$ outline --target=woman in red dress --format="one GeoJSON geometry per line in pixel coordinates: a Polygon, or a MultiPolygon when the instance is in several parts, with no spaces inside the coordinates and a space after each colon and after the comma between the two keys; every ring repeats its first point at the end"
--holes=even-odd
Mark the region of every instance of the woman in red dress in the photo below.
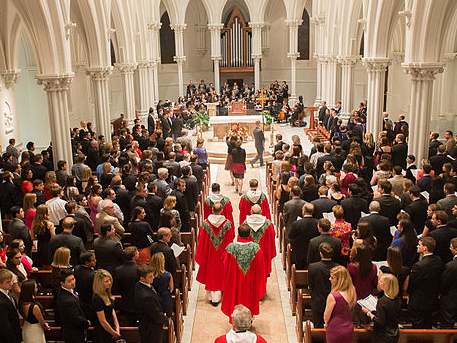
{"type": "Polygon", "coordinates": [[[246,170],[245,161],[246,163],[246,153],[245,149],[241,148],[242,143],[241,139],[238,139],[235,144],[237,146],[232,150],[233,168],[232,166],[233,174],[235,179],[235,183],[236,191],[238,191],[240,196],[243,194],[242,191],[244,175],[246,170]]]}

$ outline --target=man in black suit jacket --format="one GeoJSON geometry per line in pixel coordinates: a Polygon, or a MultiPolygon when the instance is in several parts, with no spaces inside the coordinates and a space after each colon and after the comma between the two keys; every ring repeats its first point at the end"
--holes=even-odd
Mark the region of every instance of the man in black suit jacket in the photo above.
{"type": "Polygon", "coordinates": [[[56,234],[62,233],[63,229],[63,222],[65,218],[71,218],[75,221],[74,226],[72,233],[75,236],[80,237],[85,245],[88,241],[86,232],[90,231],[89,228],[86,228],[86,223],[84,219],[76,216],[77,209],[78,209],[76,201],[70,201],[65,204],[65,208],[68,214],[66,217],[60,220],[58,228],[56,230],[56,234]]]}
{"type": "Polygon", "coordinates": [[[283,144],[285,144],[282,140],[282,134],[277,134],[276,137],[276,143],[274,147],[274,151],[273,156],[274,158],[274,153],[279,150],[282,150],[283,144]]]}
{"type": "Polygon", "coordinates": [[[446,163],[452,163],[452,160],[448,157],[445,146],[444,145],[440,145],[437,150],[437,154],[429,159],[430,163],[431,166],[434,171],[436,176],[440,175],[442,172],[443,165],[446,163]]]}
{"type": "Polygon", "coordinates": [[[50,256],[54,256],[55,251],[60,247],[66,246],[70,250],[71,256],[70,260],[70,264],[74,266],[80,264],[80,257],[81,253],[85,250],[84,244],[81,238],[73,235],[72,232],[74,227],[75,221],[72,217],[67,217],[63,219],[62,225],[63,231],[61,234],[51,236],[49,246],[50,256]]]}
{"type": "Polygon", "coordinates": [[[95,254],[90,251],[85,251],[80,255],[81,265],[76,265],[74,270],[74,274],[76,281],[76,285],[75,289],[78,293],[81,304],[85,317],[91,321],[95,321],[95,313],[92,306],[93,288],[93,282],[95,273],[94,269],[96,265],[96,261],[95,254]]]}
{"type": "Polygon", "coordinates": [[[140,265],[138,268],[138,273],[139,281],[136,285],[134,295],[134,306],[139,320],[139,324],[138,326],[142,343],[162,343],[163,329],[163,325],[167,325],[167,319],[163,313],[163,308],[159,297],[152,286],[154,275],[152,268],[148,265],[140,265]]]}
{"type": "Polygon", "coordinates": [[[323,241],[318,247],[321,260],[318,262],[311,263],[308,268],[308,277],[309,287],[311,291],[311,304],[313,315],[314,328],[323,328],[324,326],[323,314],[325,310],[327,297],[331,290],[330,275],[330,269],[339,265],[333,261],[332,262],[333,250],[331,245],[323,241]]]}
{"type": "Polygon", "coordinates": [[[176,204],[175,209],[179,212],[182,224],[181,231],[190,231],[191,227],[190,226],[190,219],[189,209],[188,209],[186,196],[183,194],[186,190],[186,183],[183,179],[179,179],[175,181],[175,185],[176,189],[170,194],[176,197],[176,204]]]}
{"type": "Polygon", "coordinates": [[[432,170],[432,167],[429,165],[424,165],[422,169],[423,169],[423,176],[419,179],[418,179],[416,184],[420,189],[421,191],[425,191],[430,192],[432,180],[432,178],[430,174],[432,170]]]}
{"type": "Polygon", "coordinates": [[[32,180],[40,179],[44,181],[45,181],[45,176],[48,171],[46,167],[42,165],[43,160],[43,156],[41,154],[37,154],[33,159],[34,163],[30,165],[30,169],[32,170],[33,175],[32,180]]]}
{"type": "Polygon", "coordinates": [[[433,132],[430,134],[429,153],[429,159],[437,154],[437,150],[440,145],[442,145],[442,143],[438,141],[439,135],[439,133],[437,132],[433,132]]]}
{"type": "Polygon", "coordinates": [[[197,163],[198,159],[198,156],[194,154],[192,155],[191,156],[191,162],[190,166],[192,170],[192,175],[194,175],[197,179],[197,181],[199,192],[202,191],[203,184],[204,178],[204,174],[203,167],[197,163]]]}
{"type": "Polygon", "coordinates": [[[196,177],[192,176],[191,170],[190,166],[185,166],[181,168],[182,178],[185,182],[186,186],[184,194],[186,198],[187,202],[188,209],[192,218],[195,213],[195,209],[197,204],[199,200],[199,193],[197,181],[196,177]]]}
{"type": "Polygon", "coordinates": [[[113,189],[116,194],[116,198],[112,201],[115,203],[119,206],[121,210],[124,215],[124,222],[127,223],[130,221],[130,205],[131,197],[128,190],[124,189],[122,185],[122,180],[120,176],[117,175],[113,177],[112,181],[113,189]]]}
{"type": "Polygon", "coordinates": [[[407,206],[406,206],[405,210],[410,216],[410,218],[413,223],[415,229],[418,234],[422,234],[424,228],[425,222],[427,219],[427,211],[428,205],[425,199],[421,197],[419,187],[414,186],[409,189],[409,194],[411,198],[412,202],[407,206]]]}
{"type": "Polygon", "coordinates": [[[306,203],[303,207],[303,218],[299,220],[295,220],[292,224],[289,230],[288,237],[291,242],[292,250],[292,255],[291,257],[292,263],[295,263],[298,270],[306,269],[308,265],[307,258],[310,240],[320,235],[317,226],[318,220],[313,217],[314,206],[310,203],[306,203]]]}
{"type": "Polygon", "coordinates": [[[368,204],[366,200],[360,197],[360,190],[359,186],[354,183],[349,185],[349,197],[345,199],[340,203],[343,208],[344,212],[344,217],[345,221],[351,223],[351,227],[355,229],[356,228],[362,212],[367,213],[368,211],[368,204]]]}
{"type": "Polygon", "coordinates": [[[43,190],[44,190],[44,183],[42,180],[38,179],[36,180],[34,180],[33,183],[34,188],[32,191],[32,193],[36,194],[37,198],[37,200],[35,204],[35,207],[38,207],[40,205],[45,204],[47,200],[43,190]]]}
{"type": "Polygon", "coordinates": [[[318,219],[323,218],[323,213],[327,213],[332,212],[333,205],[334,206],[339,204],[335,201],[327,197],[328,189],[329,188],[325,186],[321,186],[318,191],[319,193],[319,198],[311,202],[314,206],[314,215],[313,213],[314,218],[318,219]]]}
{"type": "Polygon", "coordinates": [[[441,324],[441,328],[446,329],[453,329],[457,316],[457,305],[456,301],[457,297],[457,276],[457,238],[452,238],[450,245],[450,250],[453,256],[453,259],[445,265],[441,277],[441,287],[440,306],[441,324]]]}
{"type": "Polygon", "coordinates": [[[20,239],[23,241],[25,248],[24,252],[30,257],[32,257],[31,253],[32,253],[33,242],[31,238],[30,232],[28,228],[25,224],[23,220],[24,216],[24,210],[19,206],[13,206],[11,209],[11,213],[13,218],[9,224],[8,229],[10,236],[10,241],[16,239],[20,239]]]}
{"type": "Polygon", "coordinates": [[[154,109],[151,107],[150,107],[147,119],[148,127],[148,131],[150,136],[151,135],[154,133],[155,129],[155,120],[153,115],[154,113],[154,109]]]}
{"type": "Polygon", "coordinates": [[[69,269],[62,269],[59,274],[59,280],[60,288],[57,297],[57,307],[62,328],[62,337],[66,343],[77,343],[86,342],[86,331],[90,325],[90,321],[86,319],[79,299],[79,295],[74,291],[76,284],[75,277],[73,271],[69,269]]]}
{"type": "Polygon", "coordinates": [[[413,170],[417,169],[417,166],[414,164],[415,160],[415,156],[413,155],[408,155],[406,160],[407,164],[406,173],[405,177],[409,179],[415,184],[416,182],[416,178],[413,176],[412,171],[413,170]]]}
{"type": "Polygon", "coordinates": [[[369,206],[370,215],[361,218],[358,222],[368,222],[371,226],[373,230],[373,233],[377,240],[377,246],[373,256],[373,261],[386,261],[387,257],[387,250],[392,242],[392,236],[390,232],[390,226],[389,219],[379,214],[380,208],[380,204],[376,201],[372,201],[369,206]]]}
{"type": "Polygon", "coordinates": [[[13,286],[13,273],[7,269],[0,269],[0,341],[7,343],[17,343],[22,342],[22,336],[21,332],[20,321],[17,310],[17,304],[15,299],[13,298],[11,290],[13,286]]]}
{"type": "Polygon", "coordinates": [[[170,118],[169,117],[169,113],[164,113],[164,114],[161,119],[161,125],[163,136],[164,138],[171,137],[171,129],[172,123],[170,118]]]}
{"type": "Polygon", "coordinates": [[[151,256],[158,252],[162,252],[164,254],[165,262],[165,270],[172,274],[173,280],[177,280],[176,275],[176,271],[178,268],[178,262],[174,254],[172,249],[168,245],[168,244],[172,236],[170,228],[159,228],[157,233],[157,237],[158,241],[153,243],[151,246],[151,256]]]}
{"type": "Polygon", "coordinates": [[[403,134],[397,134],[396,139],[395,137],[396,144],[392,146],[392,164],[393,166],[397,166],[397,165],[402,167],[402,169],[406,169],[406,160],[408,148],[408,146],[405,141],[405,138],[403,134]]]}
{"type": "Polygon", "coordinates": [[[457,229],[447,225],[448,221],[448,216],[446,212],[442,210],[438,210],[433,213],[431,221],[436,228],[427,235],[433,238],[436,242],[436,246],[434,250],[434,255],[441,257],[443,265],[452,260],[453,256],[449,248],[450,243],[451,239],[457,237],[457,229]]]}
{"type": "Polygon", "coordinates": [[[101,236],[94,240],[94,249],[97,261],[97,269],[106,269],[112,274],[114,273],[114,269],[119,266],[124,262],[123,257],[123,253],[121,244],[114,239],[116,234],[113,224],[102,224],[99,233],[101,236]]]}
{"type": "Polygon", "coordinates": [[[100,163],[100,159],[98,146],[98,142],[94,139],[91,141],[91,145],[87,153],[87,165],[93,170],[91,171],[95,171],[97,167],[100,163]]]}
{"type": "Polygon", "coordinates": [[[385,180],[379,182],[378,191],[382,194],[381,197],[376,198],[376,201],[380,203],[380,208],[379,215],[386,217],[389,219],[390,226],[395,226],[398,222],[397,218],[397,214],[401,211],[401,205],[400,201],[391,195],[392,190],[392,186],[390,182],[385,180]]]}
{"type": "Polygon", "coordinates": [[[318,114],[318,118],[320,123],[322,123],[326,114],[327,107],[326,106],[326,101],[322,101],[321,104],[318,114]]]}
{"type": "Polygon", "coordinates": [[[134,304],[134,296],[135,286],[138,281],[138,265],[136,262],[139,257],[138,249],[134,246],[129,246],[123,250],[125,260],[124,264],[115,268],[113,278],[114,276],[114,283],[113,285],[115,294],[120,294],[122,298],[120,309],[122,314],[124,314],[128,319],[131,326],[139,326],[134,304]]]}
{"type": "Polygon", "coordinates": [[[409,307],[413,329],[431,329],[433,322],[433,309],[438,308],[438,297],[440,289],[440,285],[439,281],[441,277],[442,267],[441,258],[433,254],[436,245],[435,240],[430,236],[420,237],[417,252],[422,255],[422,259],[415,263],[412,268],[410,275],[408,290],[409,298],[409,307]]]}
{"type": "Polygon", "coordinates": [[[332,149],[330,145],[326,145],[324,148],[324,150],[325,154],[322,156],[318,158],[316,166],[316,172],[319,177],[324,171],[324,163],[327,161],[333,162],[332,163],[334,166],[336,161],[335,157],[331,156],[331,149],[332,149]]]}
{"type": "Polygon", "coordinates": [[[12,181],[13,179],[13,174],[9,171],[7,171],[2,174],[3,181],[0,186],[0,207],[3,220],[11,216],[11,209],[13,205],[21,206],[22,198],[20,191],[16,188],[12,181]]]}
{"type": "Polygon", "coordinates": [[[311,239],[309,244],[307,256],[307,260],[308,264],[320,261],[319,246],[321,243],[325,242],[331,245],[333,249],[333,261],[340,261],[341,255],[341,239],[331,236],[328,231],[330,230],[331,224],[328,219],[323,218],[318,220],[318,230],[320,235],[316,237],[311,239]]]}

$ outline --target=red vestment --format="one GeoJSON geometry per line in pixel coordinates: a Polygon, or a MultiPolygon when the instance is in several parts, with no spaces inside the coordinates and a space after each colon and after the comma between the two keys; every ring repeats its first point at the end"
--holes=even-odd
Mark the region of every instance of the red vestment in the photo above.
{"type": "Polygon", "coordinates": [[[274,227],[271,221],[261,215],[254,214],[246,217],[245,223],[251,228],[251,234],[250,239],[255,242],[259,244],[263,253],[266,273],[267,277],[269,277],[271,272],[271,264],[272,259],[276,256],[275,235],[274,227]]]}
{"type": "Polygon", "coordinates": [[[221,291],[223,279],[223,263],[226,252],[225,249],[234,239],[234,229],[233,224],[221,215],[210,215],[208,219],[204,221],[200,229],[198,242],[195,259],[199,266],[197,277],[197,281],[205,285],[206,291],[221,291]]]}
{"type": "Polygon", "coordinates": [[[225,216],[234,226],[232,203],[231,205],[230,199],[222,195],[223,194],[210,193],[210,194],[206,199],[204,202],[204,219],[207,219],[210,214],[212,214],[212,207],[214,203],[219,202],[222,204],[223,208],[221,215],[225,216]]]}
{"type": "Polygon", "coordinates": [[[234,335],[241,335],[245,336],[242,338],[244,338],[243,342],[247,342],[246,336],[249,335],[249,339],[250,338],[252,343],[267,343],[265,339],[261,336],[248,331],[249,332],[238,333],[238,334],[233,332],[233,330],[230,330],[230,332],[217,338],[214,342],[215,343],[230,343],[234,341],[232,340],[228,341],[227,335],[228,337],[229,335],[229,340],[234,335]]]}
{"type": "Polygon", "coordinates": [[[231,322],[231,315],[235,306],[241,304],[250,309],[252,315],[259,315],[259,302],[266,292],[266,276],[265,265],[263,259],[263,254],[258,244],[247,239],[238,238],[237,242],[229,244],[226,249],[227,253],[224,260],[224,269],[223,294],[221,310],[225,315],[229,316],[231,322]]]}
{"type": "Polygon", "coordinates": [[[240,218],[239,222],[240,224],[244,222],[247,216],[251,214],[251,210],[252,206],[256,204],[260,205],[261,209],[261,214],[271,221],[271,214],[268,200],[265,194],[258,190],[251,190],[242,195],[239,205],[240,218]]]}

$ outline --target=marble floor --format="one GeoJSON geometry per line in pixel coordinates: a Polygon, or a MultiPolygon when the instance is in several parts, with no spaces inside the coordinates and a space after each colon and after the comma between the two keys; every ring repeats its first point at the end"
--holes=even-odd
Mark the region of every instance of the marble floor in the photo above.
{"type": "MultiPolygon", "coordinates": [[[[289,302],[289,294],[285,282],[285,274],[282,269],[281,258],[279,254],[273,261],[272,273],[267,282],[267,293],[260,303],[260,313],[253,321],[252,331],[262,335],[269,343],[284,342],[293,343],[297,342],[295,331],[295,317],[292,317],[289,302]]],[[[184,320],[184,330],[182,342],[187,343],[213,342],[219,336],[224,334],[230,330],[231,326],[228,321],[228,317],[221,312],[220,307],[213,307],[205,298],[204,286],[195,281],[189,296],[189,308],[188,313],[184,320]]],[[[221,186],[221,192],[231,199],[234,212],[235,225],[238,226],[239,214],[238,206],[240,197],[231,184],[229,172],[224,170],[224,164],[211,164],[211,182],[218,182],[221,186]]],[[[311,145],[306,137],[302,128],[294,128],[276,125],[275,132],[283,133],[284,142],[291,142],[291,135],[298,134],[301,138],[305,152],[309,152],[311,145]]],[[[253,168],[248,164],[243,191],[248,189],[249,179],[254,178],[259,179],[262,190],[266,192],[266,180],[265,169],[257,166],[253,168]]],[[[212,149],[226,150],[225,142],[211,142],[207,141],[212,149]]],[[[248,143],[245,147],[248,152],[254,149],[253,144],[248,143]]],[[[209,132],[203,137],[208,138],[209,132]]]]}

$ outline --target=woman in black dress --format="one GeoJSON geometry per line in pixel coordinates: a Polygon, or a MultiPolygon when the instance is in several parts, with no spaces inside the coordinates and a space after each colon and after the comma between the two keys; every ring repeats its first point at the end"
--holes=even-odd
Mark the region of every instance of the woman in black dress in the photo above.
{"type": "Polygon", "coordinates": [[[118,320],[114,308],[114,298],[111,292],[113,281],[111,274],[107,271],[103,269],[98,269],[95,274],[93,284],[93,308],[96,313],[96,319],[94,326],[95,342],[100,343],[111,343],[120,337],[120,329],[118,320]]]}
{"type": "Polygon", "coordinates": [[[150,260],[150,247],[153,241],[153,231],[149,223],[144,220],[146,213],[143,207],[137,206],[133,209],[132,214],[131,221],[128,225],[129,231],[131,232],[132,236],[133,245],[137,247],[139,252],[139,258],[137,262],[139,264],[149,264],[150,260]]]}
{"type": "Polygon", "coordinates": [[[232,186],[236,185],[235,184],[235,179],[233,173],[232,166],[233,168],[233,161],[232,152],[233,150],[236,146],[237,137],[235,136],[231,136],[233,137],[226,137],[226,141],[227,147],[228,148],[226,161],[225,166],[225,170],[230,172],[230,176],[232,181],[232,186]]]}
{"type": "Polygon", "coordinates": [[[36,214],[32,223],[31,236],[32,240],[38,240],[37,258],[34,258],[35,265],[38,267],[42,267],[44,265],[50,265],[51,259],[49,252],[49,244],[51,236],[55,235],[54,225],[49,219],[49,210],[47,205],[39,205],[36,210],[36,214]]]}
{"type": "Polygon", "coordinates": [[[240,196],[243,194],[242,191],[244,175],[246,170],[245,161],[246,163],[246,153],[245,149],[241,148],[242,143],[241,139],[238,139],[235,144],[236,146],[232,151],[233,166],[232,168],[233,172],[233,176],[235,179],[235,183],[236,191],[238,191],[240,196]]]}

